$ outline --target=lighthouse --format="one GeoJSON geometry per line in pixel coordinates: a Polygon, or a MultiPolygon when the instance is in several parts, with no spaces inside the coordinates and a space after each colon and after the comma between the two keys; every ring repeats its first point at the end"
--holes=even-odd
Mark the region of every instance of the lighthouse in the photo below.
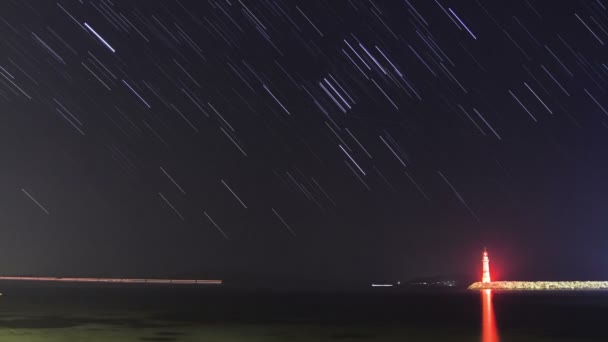
{"type": "Polygon", "coordinates": [[[484,250],[482,260],[482,283],[489,283],[491,282],[489,266],[489,260],[487,252],[487,251],[484,247],[484,250]]]}

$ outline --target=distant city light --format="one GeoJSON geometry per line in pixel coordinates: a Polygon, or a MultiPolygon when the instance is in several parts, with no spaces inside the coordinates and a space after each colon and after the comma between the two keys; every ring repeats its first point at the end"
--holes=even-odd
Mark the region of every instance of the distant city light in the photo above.
{"type": "Polygon", "coordinates": [[[198,284],[217,285],[221,285],[223,281],[214,279],[210,280],[202,279],[147,279],[139,278],[135,279],[129,278],[81,278],[71,277],[67,278],[59,277],[19,277],[1,276],[0,280],[34,281],[49,282],[74,282],[97,283],[125,283],[148,284],[198,284]]]}

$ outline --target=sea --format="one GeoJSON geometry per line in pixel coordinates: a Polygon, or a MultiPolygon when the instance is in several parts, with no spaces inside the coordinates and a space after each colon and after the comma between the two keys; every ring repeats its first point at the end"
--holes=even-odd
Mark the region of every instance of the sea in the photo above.
{"type": "Polygon", "coordinates": [[[139,341],[243,342],[248,341],[362,341],[479,341],[483,342],[514,341],[608,341],[608,292],[553,292],[523,293],[457,290],[417,291],[372,290],[360,291],[311,292],[225,289],[220,287],[148,285],[30,285],[0,283],[0,342],[139,341]]]}

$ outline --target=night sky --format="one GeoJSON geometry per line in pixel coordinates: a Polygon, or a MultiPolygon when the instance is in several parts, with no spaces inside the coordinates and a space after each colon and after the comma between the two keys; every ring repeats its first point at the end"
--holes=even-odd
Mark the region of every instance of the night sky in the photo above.
{"type": "Polygon", "coordinates": [[[301,0],[134,1],[104,0],[3,0],[0,5],[0,161],[0,272],[4,275],[221,278],[242,281],[292,282],[305,286],[328,283],[356,284],[442,274],[480,273],[482,247],[488,246],[495,279],[608,279],[608,112],[607,87],[608,1],[301,0]]]}

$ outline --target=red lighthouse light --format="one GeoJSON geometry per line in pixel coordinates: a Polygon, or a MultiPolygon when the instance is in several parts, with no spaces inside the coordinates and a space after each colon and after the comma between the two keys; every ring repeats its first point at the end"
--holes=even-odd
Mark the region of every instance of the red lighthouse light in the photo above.
{"type": "Polygon", "coordinates": [[[484,248],[483,256],[482,261],[482,283],[490,283],[491,281],[489,265],[489,260],[487,250],[484,248]]]}

